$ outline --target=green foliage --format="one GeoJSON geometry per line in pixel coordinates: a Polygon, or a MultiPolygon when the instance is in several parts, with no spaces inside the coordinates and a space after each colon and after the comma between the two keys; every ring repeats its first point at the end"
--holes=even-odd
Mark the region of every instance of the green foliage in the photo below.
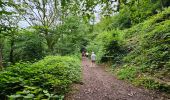
{"type": "Polygon", "coordinates": [[[170,79],[170,60],[169,62],[170,54],[170,38],[169,40],[170,32],[170,8],[165,8],[170,5],[170,0],[90,0],[85,0],[82,2],[75,0],[64,0],[58,1],[54,0],[50,1],[46,0],[42,2],[34,0],[35,1],[28,1],[16,3],[15,1],[9,0],[7,2],[3,1],[0,1],[0,21],[1,19],[0,28],[0,67],[4,61],[7,67],[9,62],[16,64],[8,68],[0,73],[0,96],[3,100],[8,95],[9,99],[23,98],[27,99],[32,98],[40,99],[63,98],[63,94],[67,91],[70,84],[79,81],[80,77],[80,61],[78,60],[80,56],[78,52],[87,45],[90,40],[92,40],[90,44],[87,47],[88,53],[93,51],[96,53],[98,62],[102,61],[111,61],[116,66],[121,64],[125,66],[119,68],[117,75],[122,79],[127,79],[137,84],[153,89],[165,90],[170,86],[156,81],[155,78],[139,77],[140,73],[146,73],[159,79],[166,81],[170,79]],[[30,24],[34,26],[31,28],[23,29],[19,29],[17,25],[19,23],[15,20],[16,16],[21,15],[30,24]],[[101,19],[101,22],[95,25],[89,25],[87,22],[94,20],[94,13],[96,9],[96,6],[100,8],[101,17],[108,16],[101,19]],[[27,62],[27,61],[34,62],[49,54],[54,55],[76,55],[73,57],[49,56],[38,62],[32,64],[30,63],[15,63],[21,60],[27,62]],[[11,12],[13,9],[6,10],[9,6],[15,8],[15,13],[11,12]],[[113,7],[114,2],[117,2],[117,10],[113,7]],[[118,11],[111,17],[114,10],[118,11]],[[38,14],[34,11],[38,11],[38,14]]]}
{"type": "Polygon", "coordinates": [[[170,21],[168,20],[169,16],[170,10],[169,8],[163,12],[155,16],[149,20],[134,27],[133,27],[125,32],[127,33],[125,36],[127,41],[126,44],[126,46],[131,49],[130,50],[129,54],[124,58],[124,61],[128,62],[132,62],[138,64],[143,64],[143,63],[153,67],[153,69],[156,69],[163,68],[167,61],[168,61],[169,55],[169,49],[170,45],[169,44],[170,42],[168,38],[170,30],[169,31],[170,21]],[[140,30],[139,28],[140,26],[140,30]],[[147,35],[146,33],[147,31],[147,35]]]}
{"type": "Polygon", "coordinates": [[[128,28],[132,25],[131,18],[130,13],[131,15],[130,9],[129,8],[125,6],[124,9],[120,10],[120,12],[114,16],[113,15],[112,22],[109,26],[108,29],[112,29],[116,28],[123,29],[128,28]]]}
{"type": "MultiPolygon", "coordinates": [[[[120,30],[114,30],[110,31],[106,31],[97,35],[95,39],[87,46],[87,50],[90,52],[92,52],[92,51],[96,53],[97,57],[97,60],[100,61],[101,61],[103,57],[109,56],[113,56],[113,60],[114,59],[116,58],[118,53],[122,53],[121,52],[120,48],[119,48],[122,43],[122,34],[120,30]]],[[[106,59],[108,58],[105,58],[102,60],[106,59]]]]}
{"type": "Polygon", "coordinates": [[[122,68],[117,71],[118,78],[121,79],[126,79],[131,81],[136,77],[137,73],[137,68],[134,66],[132,66],[124,65],[122,68]]]}
{"type": "Polygon", "coordinates": [[[138,86],[143,86],[149,89],[154,89],[158,88],[159,84],[157,83],[152,79],[148,77],[141,77],[139,78],[135,80],[134,79],[134,84],[138,86]]]}
{"type": "Polygon", "coordinates": [[[88,51],[91,52],[92,52],[92,51],[96,53],[97,57],[97,60],[100,61],[102,57],[103,56],[104,56],[105,51],[106,47],[105,46],[110,43],[113,39],[113,31],[111,32],[104,32],[98,35],[97,36],[93,41],[94,42],[91,42],[89,46],[87,48],[88,51]]]}
{"type": "Polygon", "coordinates": [[[25,99],[32,99],[35,98],[33,99],[37,100],[44,98],[47,98],[49,100],[63,100],[64,99],[64,95],[58,95],[50,94],[47,90],[43,90],[42,88],[35,87],[25,86],[23,91],[19,91],[14,95],[12,95],[8,96],[9,100],[25,99]]]}
{"type": "Polygon", "coordinates": [[[31,30],[32,29],[27,29],[25,30],[19,30],[19,32],[13,36],[13,39],[10,38],[12,37],[7,37],[5,40],[3,52],[3,57],[6,62],[10,62],[10,56],[11,56],[13,57],[14,63],[20,61],[20,60],[25,61],[30,61],[34,62],[33,61],[41,59],[45,54],[45,47],[43,43],[43,41],[44,41],[42,37],[37,34],[33,33],[36,32],[31,30]],[[12,53],[14,54],[10,55],[11,50],[14,52],[12,53]],[[11,43],[13,40],[13,44],[11,43]]]}
{"type": "Polygon", "coordinates": [[[153,2],[146,0],[141,0],[139,8],[136,4],[139,2],[135,1],[129,9],[129,4],[133,2],[126,3],[117,15],[112,17],[104,19],[103,21],[95,26],[95,29],[97,29],[94,34],[97,32],[99,32],[91,43],[88,47],[88,50],[96,52],[98,62],[99,61],[103,61],[103,58],[108,56],[113,58],[105,60],[110,61],[116,66],[112,69],[117,69],[115,72],[120,79],[128,80],[134,84],[139,86],[143,86],[150,89],[161,90],[159,91],[169,92],[169,85],[168,83],[170,79],[169,75],[170,71],[169,63],[170,53],[170,38],[169,40],[170,32],[170,8],[166,8],[161,12],[153,16],[155,10],[159,10],[158,6],[159,6],[158,1],[153,2]],[[155,3],[150,9],[150,3],[155,3]],[[145,5],[141,5],[142,1],[145,5]],[[132,12],[133,9],[136,12],[132,12]],[[131,23],[125,23],[129,21],[131,23]],[[117,30],[119,29],[125,29],[123,30],[117,30]],[[122,63],[116,63],[120,61],[122,63]],[[134,24],[135,26],[130,27],[134,24]],[[148,77],[144,75],[150,76],[148,77]],[[144,19],[149,18],[146,20],[144,19]]]}
{"type": "Polygon", "coordinates": [[[144,21],[151,16],[155,14],[156,14],[161,11],[163,7],[162,8],[163,4],[162,6],[162,0],[154,0],[156,1],[152,0],[131,0],[123,4],[121,4],[121,7],[119,16],[123,16],[122,15],[125,17],[127,17],[125,18],[123,18],[125,21],[123,22],[126,22],[126,20],[125,19],[128,18],[129,21],[128,22],[131,22],[129,24],[135,25],[144,21]]]}
{"type": "Polygon", "coordinates": [[[63,34],[60,34],[60,39],[58,40],[56,46],[55,44],[55,49],[54,51],[59,54],[63,55],[74,54],[80,52],[80,50],[83,46],[87,45],[87,44],[89,41],[89,37],[90,37],[88,33],[87,33],[89,29],[88,25],[84,23],[81,19],[81,18],[75,16],[71,16],[67,18],[66,18],[64,22],[65,23],[60,26],[56,27],[56,32],[58,31],[63,34]]]}
{"type": "Polygon", "coordinates": [[[169,1],[167,0],[123,0],[124,1],[120,0],[120,4],[118,4],[118,8],[120,6],[119,12],[114,14],[114,16],[112,17],[106,17],[100,24],[105,23],[106,26],[100,27],[103,29],[111,30],[116,28],[122,29],[129,28],[133,25],[135,25],[145,21],[145,20],[158,13],[162,11],[164,7],[168,7],[169,3],[169,1]],[[105,19],[106,19],[111,22],[107,22],[105,19]]]}
{"type": "Polygon", "coordinates": [[[114,16],[106,17],[102,18],[99,24],[98,22],[94,27],[94,32],[95,32],[110,31],[116,29],[123,29],[128,28],[132,25],[130,17],[130,12],[128,8],[127,7],[123,9],[118,13],[115,13],[114,16]]]}
{"type": "Polygon", "coordinates": [[[170,12],[170,8],[168,8],[162,12],[152,17],[144,22],[124,31],[127,34],[124,34],[125,41],[124,42],[124,46],[128,49],[127,54],[123,59],[124,63],[129,65],[130,66],[126,68],[122,67],[118,70],[118,76],[122,79],[126,79],[132,81],[135,85],[142,86],[143,86],[150,89],[154,89],[166,92],[169,92],[169,87],[168,80],[170,79],[169,74],[170,70],[169,69],[169,65],[170,51],[169,53],[170,46],[170,42],[169,38],[170,28],[169,30],[170,24],[169,16],[170,12]],[[136,76],[133,76],[137,70],[133,70],[131,66],[138,66],[137,71],[137,72],[141,72],[136,76]],[[145,74],[149,76],[151,77],[144,76],[146,75],[145,74]],[[144,75],[141,75],[142,72],[144,75]]]}
{"type": "Polygon", "coordinates": [[[0,73],[0,89],[1,99],[4,96],[11,95],[8,97],[13,98],[17,97],[32,98],[39,98],[43,99],[56,96],[57,95],[63,95],[68,91],[70,83],[77,82],[80,80],[80,60],[74,57],[49,56],[44,58],[44,59],[32,64],[28,63],[19,63],[13,66],[9,67],[5,70],[0,73]],[[44,91],[48,91],[45,94],[44,91]]]}
{"type": "Polygon", "coordinates": [[[149,89],[158,90],[165,92],[170,93],[170,85],[168,83],[164,82],[160,81],[162,80],[155,79],[155,78],[144,75],[141,75],[139,76],[133,80],[133,84],[139,86],[143,86],[149,89]]]}
{"type": "Polygon", "coordinates": [[[20,54],[21,60],[30,61],[36,59],[37,59],[37,60],[42,58],[44,56],[45,52],[45,47],[43,43],[42,42],[44,41],[43,38],[36,34],[32,33],[28,35],[26,34],[24,35],[22,34],[21,38],[26,40],[22,40],[20,41],[18,38],[18,42],[20,42],[23,41],[22,46],[22,54],[20,54]]]}

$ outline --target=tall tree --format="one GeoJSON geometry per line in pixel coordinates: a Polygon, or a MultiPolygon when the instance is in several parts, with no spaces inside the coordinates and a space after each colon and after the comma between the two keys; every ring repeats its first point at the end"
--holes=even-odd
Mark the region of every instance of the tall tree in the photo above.
{"type": "Polygon", "coordinates": [[[2,58],[2,43],[3,41],[0,37],[0,69],[4,68],[3,67],[2,58]]]}
{"type": "Polygon", "coordinates": [[[4,31],[8,30],[8,29],[4,23],[3,24],[1,18],[2,20],[2,15],[10,15],[13,13],[9,11],[6,11],[8,10],[4,7],[9,6],[14,6],[12,3],[3,1],[0,1],[0,10],[1,8],[0,15],[0,21],[1,19],[0,26],[0,69],[3,69],[3,65],[2,52],[4,40],[5,34],[4,36],[4,31]]]}
{"type": "Polygon", "coordinates": [[[53,41],[51,37],[51,33],[49,31],[51,28],[60,23],[61,23],[61,2],[57,0],[22,0],[24,1],[20,1],[19,4],[21,6],[18,6],[17,10],[22,16],[30,25],[31,26],[39,26],[35,28],[41,32],[40,34],[44,34],[43,35],[46,40],[49,51],[53,51],[52,50],[53,41]]]}

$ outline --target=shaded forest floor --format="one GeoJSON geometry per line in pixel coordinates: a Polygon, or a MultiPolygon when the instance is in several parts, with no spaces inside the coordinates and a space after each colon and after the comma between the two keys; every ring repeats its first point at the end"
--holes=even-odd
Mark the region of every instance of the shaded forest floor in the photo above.
{"type": "Polygon", "coordinates": [[[65,100],[170,100],[170,99],[169,99],[165,97],[161,94],[154,91],[149,90],[136,87],[124,81],[120,80],[119,81],[116,77],[109,73],[105,71],[105,67],[104,66],[96,65],[95,67],[91,67],[91,63],[87,58],[83,58],[82,63],[83,77],[82,84],[74,84],[72,87],[72,91],[66,95],[65,100]]]}

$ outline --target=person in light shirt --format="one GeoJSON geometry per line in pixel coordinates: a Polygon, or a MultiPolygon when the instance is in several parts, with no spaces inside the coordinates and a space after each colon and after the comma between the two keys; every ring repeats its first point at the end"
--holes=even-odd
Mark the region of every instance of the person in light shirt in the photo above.
{"type": "Polygon", "coordinates": [[[91,67],[95,67],[96,55],[95,56],[94,52],[92,52],[91,56],[91,60],[92,64],[91,62],[91,67]]]}
{"type": "Polygon", "coordinates": [[[86,56],[88,59],[89,54],[90,53],[86,52],[86,56]]]}

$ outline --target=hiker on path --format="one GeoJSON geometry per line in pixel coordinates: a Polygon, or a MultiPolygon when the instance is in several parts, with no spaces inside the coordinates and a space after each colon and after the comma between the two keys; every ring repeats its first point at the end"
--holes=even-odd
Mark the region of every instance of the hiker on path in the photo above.
{"type": "Polygon", "coordinates": [[[89,54],[90,53],[86,52],[86,56],[88,59],[89,54]]]}
{"type": "Polygon", "coordinates": [[[91,56],[91,60],[92,64],[91,62],[91,67],[95,67],[96,55],[95,56],[94,52],[92,52],[91,56]]]}
{"type": "Polygon", "coordinates": [[[82,57],[85,57],[85,51],[82,52],[82,57]]]}

